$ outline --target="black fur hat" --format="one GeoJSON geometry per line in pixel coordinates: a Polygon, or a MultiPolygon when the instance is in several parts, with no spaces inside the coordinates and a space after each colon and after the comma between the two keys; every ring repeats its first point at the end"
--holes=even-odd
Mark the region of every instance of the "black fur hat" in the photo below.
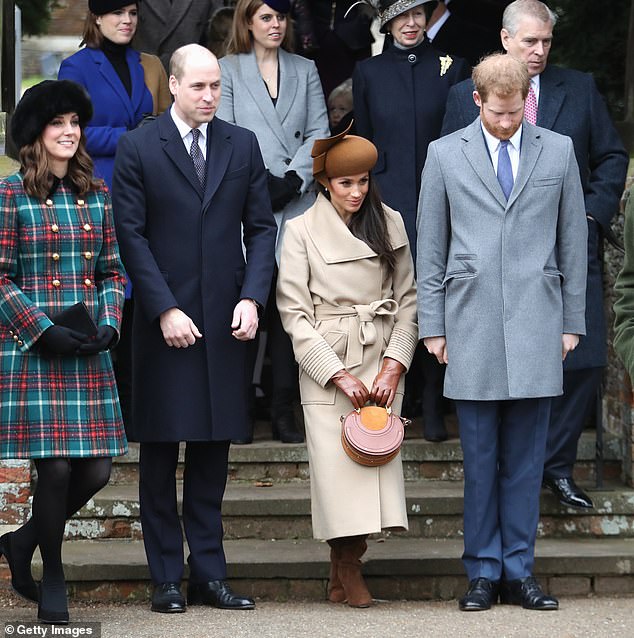
{"type": "Polygon", "coordinates": [[[70,80],[46,80],[33,86],[26,91],[16,107],[11,120],[10,132],[13,140],[18,149],[35,141],[50,121],[57,115],[73,112],[77,113],[82,129],[92,117],[93,111],[92,105],[88,94],[82,86],[70,80]]]}
{"type": "Polygon", "coordinates": [[[88,4],[90,12],[96,15],[104,15],[131,4],[138,4],[141,0],[89,0],[88,4]]]}

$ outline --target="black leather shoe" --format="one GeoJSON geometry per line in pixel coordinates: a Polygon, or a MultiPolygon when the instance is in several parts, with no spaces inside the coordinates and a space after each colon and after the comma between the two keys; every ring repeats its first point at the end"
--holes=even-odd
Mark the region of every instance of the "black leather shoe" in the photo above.
{"type": "Polygon", "coordinates": [[[181,592],[179,583],[165,583],[155,586],[152,596],[151,611],[163,613],[181,613],[186,611],[186,606],[185,599],[181,592]]]}
{"type": "Polygon", "coordinates": [[[533,610],[557,610],[559,605],[557,599],[544,593],[535,577],[531,576],[525,578],[508,581],[502,581],[500,588],[500,600],[502,604],[506,604],[519,605],[526,609],[533,610]]]}
{"type": "Polygon", "coordinates": [[[247,610],[255,608],[255,601],[250,598],[237,595],[233,592],[226,582],[222,580],[216,580],[199,584],[190,582],[188,586],[187,597],[187,603],[190,605],[207,605],[222,609],[238,609],[247,610]]]}
{"type": "Polygon", "coordinates": [[[253,442],[253,438],[251,437],[247,437],[249,438],[239,439],[233,439],[232,438],[231,443],[235,445],[247,445],[252,443],[253,442]]]}
{"type": "Polygon", "coordinates": [[[58,625],[67,625],[69,621],[68,601],[65,581],[62,579],[51,582],[46,582],[42,581],[39,586],[38,621],[45,624],[58,625]]]}
{"type": "Polygon", "coordinates": [[[499,581],[492,581],[486,578],[477,578],[470,581],[468,590],[464,596],[459,600],[459,609],[462,611],[481,611],[490,609],[492,605],[496,603],[498,598],[499,585],[499,581]]]}
{"type": "Polygon", "coordinates": [[[25,565],[23,570],[18,570],[17,567],[18,558],[12,550],[11,545],[12,532],[8,532],[0,537],[0,554],[5,556],[11,572],[11,586],[16,593],[23,598],[29,601],[38,603],[39,599],[38,587],[34,580],[30,574],[30,560],[28,565],[28,569],[25,565]],[[24,576],[17,575],[21,571],[26,572],[24,576]]]}
{"type": "Polygon", "coordinates": [[[304,443],[304,437],[302,433],[298,431],[294,416],[291,412],[278,417],[272,420],[272,436],[273,440],[279,440],[283,443],[304,443]]]}
{"type": "Polygon", "coordinates": [[[552,491],[558,498],[561,503],[567,506],[588,509],[594,508],[593,503],[589,496],[578,487],[572,478],[551,478],[543,477],[543,486],[552,491]]]}

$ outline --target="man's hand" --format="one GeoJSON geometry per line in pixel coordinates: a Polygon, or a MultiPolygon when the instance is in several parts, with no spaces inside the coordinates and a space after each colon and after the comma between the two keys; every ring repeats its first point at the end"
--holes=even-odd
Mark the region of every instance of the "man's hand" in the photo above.
{"type": "Polygon", "coordinates": [[[563,333],[562,336],[562,360],[565,360],[568,353],[574,350],[577,346],[579,342],[579,336],[575,334],[563,333]]]}
{"type": "Polygon", "coordinates": [[[447,364],[448,360],[446,344],[446,338],[443,336],[438,336],[436,337],[430,337],[424,338],[423,342],[428,352],[436,357],[439,363],[443,364],[447,364]]]}
{"type": "Polygon", "coordinates": [[[168,346],[178,348],[186,348],[194,344],[197,338],[202,338],[202,335],[192,320],[183,312],[179,309],[174,307],[167,310],[160,315],[160,325],[163,335],[165,341],[168,346]]]}
{"type": "Polygon", "coordinates": [[[257,305],[252,299],[241,299],[235,307],[231,326],[232,330],[232,336],[241,341],[246,341],[254,339],[257,331],[259,323],[257,305]]]}

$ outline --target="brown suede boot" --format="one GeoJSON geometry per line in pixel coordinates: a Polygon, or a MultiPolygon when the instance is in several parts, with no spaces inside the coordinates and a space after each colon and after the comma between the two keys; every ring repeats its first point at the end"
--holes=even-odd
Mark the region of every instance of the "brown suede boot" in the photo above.
{"type": "Polygon", "coordinates": [[[341,556],[341,544],[340,539],[332,539],[327,541],[330,547],[330,572],[327,590],[328,598],[329,601],[335,603],[343,603],[346,599],[346,595],[339,577],[338,572],[339,564],[341,556]]]}
{"type": "Polygon", "coordinates": [[[361,563],[360,559],[367,549],[366,536],[357,536],[353,537],[341,538],[341,551],[338,572],[339,578],[343,586],[347,601],[349,606],[363,608],[372,606],[372,597],[364,581],[361,571],[361,563]]]}

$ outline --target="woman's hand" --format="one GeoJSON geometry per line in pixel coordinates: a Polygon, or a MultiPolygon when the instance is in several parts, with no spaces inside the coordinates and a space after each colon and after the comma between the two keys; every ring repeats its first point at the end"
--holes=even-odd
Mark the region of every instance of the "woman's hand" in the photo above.
{"type": "Polygon", "coordinates": [[[89,337],[82,333],[60,325],[53,325],[44,331],[38,340],[44,350],[51,354],[58,355],[72,355],[77,353],[80,346],[88,341],[89,337]]]}
{"type": "Polygon", "coordinates": [[[114,328],[105,324],[104,326],[99,326],[97,333],[93,339],[87,343],[80,345],[78,352],[79,354],[88,355],[95,354],[109,349],[110,345],[116,337],[116,332],[114,328]]]}
{"type": "Polygon", "coordinates": [[[402,374],[406,371],[405,366],[396,360],[386,357],[383,361],[382,368],[374,380],[370,394],[370,399],[375,402],[378,406],[385,407],[391,406],[394,400],[397,388],[402,374]]]}
{"type": "Polygon", "coordinates": [[[330,380],[348,397],[355,409],[359,409],[365,405],[369,397],[369,392],[365,385],[356,377],[347,372],[344,368],[333,375],[330,380]]]}

